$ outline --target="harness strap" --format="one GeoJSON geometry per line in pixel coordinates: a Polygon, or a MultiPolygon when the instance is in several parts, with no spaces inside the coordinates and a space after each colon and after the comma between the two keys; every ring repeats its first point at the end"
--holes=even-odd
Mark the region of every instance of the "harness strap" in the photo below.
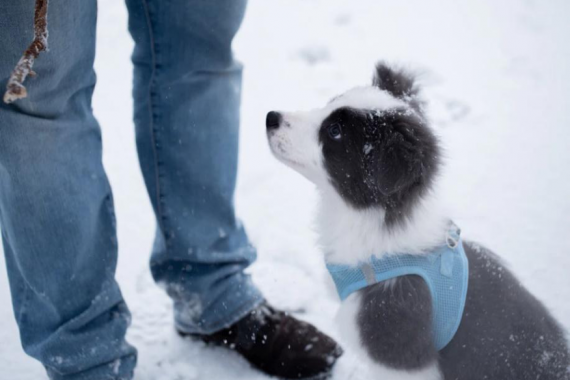
{"type": "Polygon", "coordinates": [[[433,251],[420,254],[393,254],[385,255],[380,258],[374,256],[354,267],[346,265],[327,263],[327,268],[335,283],[339,296],[343,300],[353,293],[368,286],[397,277],[407,275],[418,275],[424,279],[430,290],[432,297],[434,321],[433,319],[434,343],[439,351],[448,344],[456,333],[462,317],[466,299],[469,273],[468,268],[468,261],[464,251],[460,235],[462,231],[452,222],[446,233],[444,246],[436,247],[433,251]]]}

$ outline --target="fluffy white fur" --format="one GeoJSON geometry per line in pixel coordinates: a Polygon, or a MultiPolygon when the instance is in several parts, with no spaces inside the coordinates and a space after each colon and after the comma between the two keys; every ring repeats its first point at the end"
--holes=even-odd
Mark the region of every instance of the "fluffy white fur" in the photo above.
{"type": "Polygon", "coordinates": [[[420,254],[444,242],[447,223],[445,210],[441,207],[435,191],[430,192],[428,196],[422,199],[404,225],[389,229],[385,227],[383,210],[356,210],[348,205],[330,185],[319,188],[321,196],[317,217],[317,229],[319,236],[319,242],[326,255],[327,262],[339,264],[354,265],[374,255],[378,257],[391,253],[401,253],[420,254]]]}

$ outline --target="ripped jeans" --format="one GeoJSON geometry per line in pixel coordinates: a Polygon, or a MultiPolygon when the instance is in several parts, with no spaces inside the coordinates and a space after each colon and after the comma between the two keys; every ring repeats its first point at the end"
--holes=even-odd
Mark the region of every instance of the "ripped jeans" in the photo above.
{"type": "MultiPolygon", "coordinates": [[[[97,11],[97,0],[54,2],[49,3],[49,52],[41,54],[34,67],[39,76],[26,82],[30,97],[9,105],[0,102],[0,223],[14,309],[24,350],[46,367],[49,377],[56,380],[132,379],[137,351],[124,340],[131,317],[115,278],[117,244],[112,194],[102,163],[101,131],[90,106],[96,78],[93,68],[97,11]]],[[[262,297],[244,270],[257,256],[234,212],[233,199],[237,167],[241,66],[232,58],[231,43],[241,23],[247,0],[127,0],[130,32],[134,40],[134,115],[139,162],[157,220],[157,231],[150,264],[153,278],[164,286],[174,303],[176,328],[188,333],[209,334],[234,323],[261,302],[262,297]]],[[[0,0],[0,90],[5,88],[9,74],[32,37],[34,0],[0,0]]]]}

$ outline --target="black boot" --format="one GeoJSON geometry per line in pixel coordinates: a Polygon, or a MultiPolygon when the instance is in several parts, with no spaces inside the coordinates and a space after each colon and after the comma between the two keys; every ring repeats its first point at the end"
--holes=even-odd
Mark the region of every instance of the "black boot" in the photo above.
{"type": "Polygon", "coordinates": [[[275,310],[266,303],[263,303],[249,314],[228,328],[210,335],[192,335],[180,332],[180,335],[196,337],[207,343],[226,347],[234,350],[243,356],[250,364],[269,375],[285,379],[323,379],[328,377],[337,358],[341,356],[343,351],[339,345],[333,340],[319,331],[312,325],[298,320],[283,312],[275,310]]]}

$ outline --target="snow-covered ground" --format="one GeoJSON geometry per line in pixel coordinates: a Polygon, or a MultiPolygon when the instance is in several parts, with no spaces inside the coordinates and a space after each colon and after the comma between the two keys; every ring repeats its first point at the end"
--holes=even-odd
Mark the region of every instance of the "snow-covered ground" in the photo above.
{"type": "MultiPolygon", "coordinates": [[[[327,291],[324,268],[311,225],[316,197],[314,187],[271,157],[265,138],[264,116],[268,110],[318,107],[334,95],[353,86],[370,82],[374,61],[381,59],[405,63],[422,72],[434,122],[439,127],[447,149],[445,195],[465,236],[479,241],[499,252],[531,291],[543,300],[565,327],[570,330],[570,101],[570,2],[563,0],[481,0],[476,2],[373,0],[252,0],[242,29],[235,44],[236,54],[245,64],[244,92],[239,181],[237,196],[238,211],[259,251],[259,261],[250,269],[260,287],[274,304],[291,311],[337,337],[337,332],[332,319],[339,305],[334,295],[327,291]]],[[[170,301],[151,281],[147,263],[155,225],[136,159],[130,100],[131,69],[129,59],[132,43],[126,29],[126,11],[121,1],[101,0],[97,65],[99,80],[94,107],[103,129],[106,165],[116,199],[120,245],[118,277],[134,317],[128,339],[141,350],[136,380],[245,379],[266,379],[232,353],[179,339],[172,331],[170,301]]],[[[2,268],[0,276],[0,379],[27,380],[46,378],[42,367],[22,354],[11,309],[6,273],[2,268]]],[[[347,353],[338,365],[335,380],[359,379],[358,359],[347,353]]]]}

